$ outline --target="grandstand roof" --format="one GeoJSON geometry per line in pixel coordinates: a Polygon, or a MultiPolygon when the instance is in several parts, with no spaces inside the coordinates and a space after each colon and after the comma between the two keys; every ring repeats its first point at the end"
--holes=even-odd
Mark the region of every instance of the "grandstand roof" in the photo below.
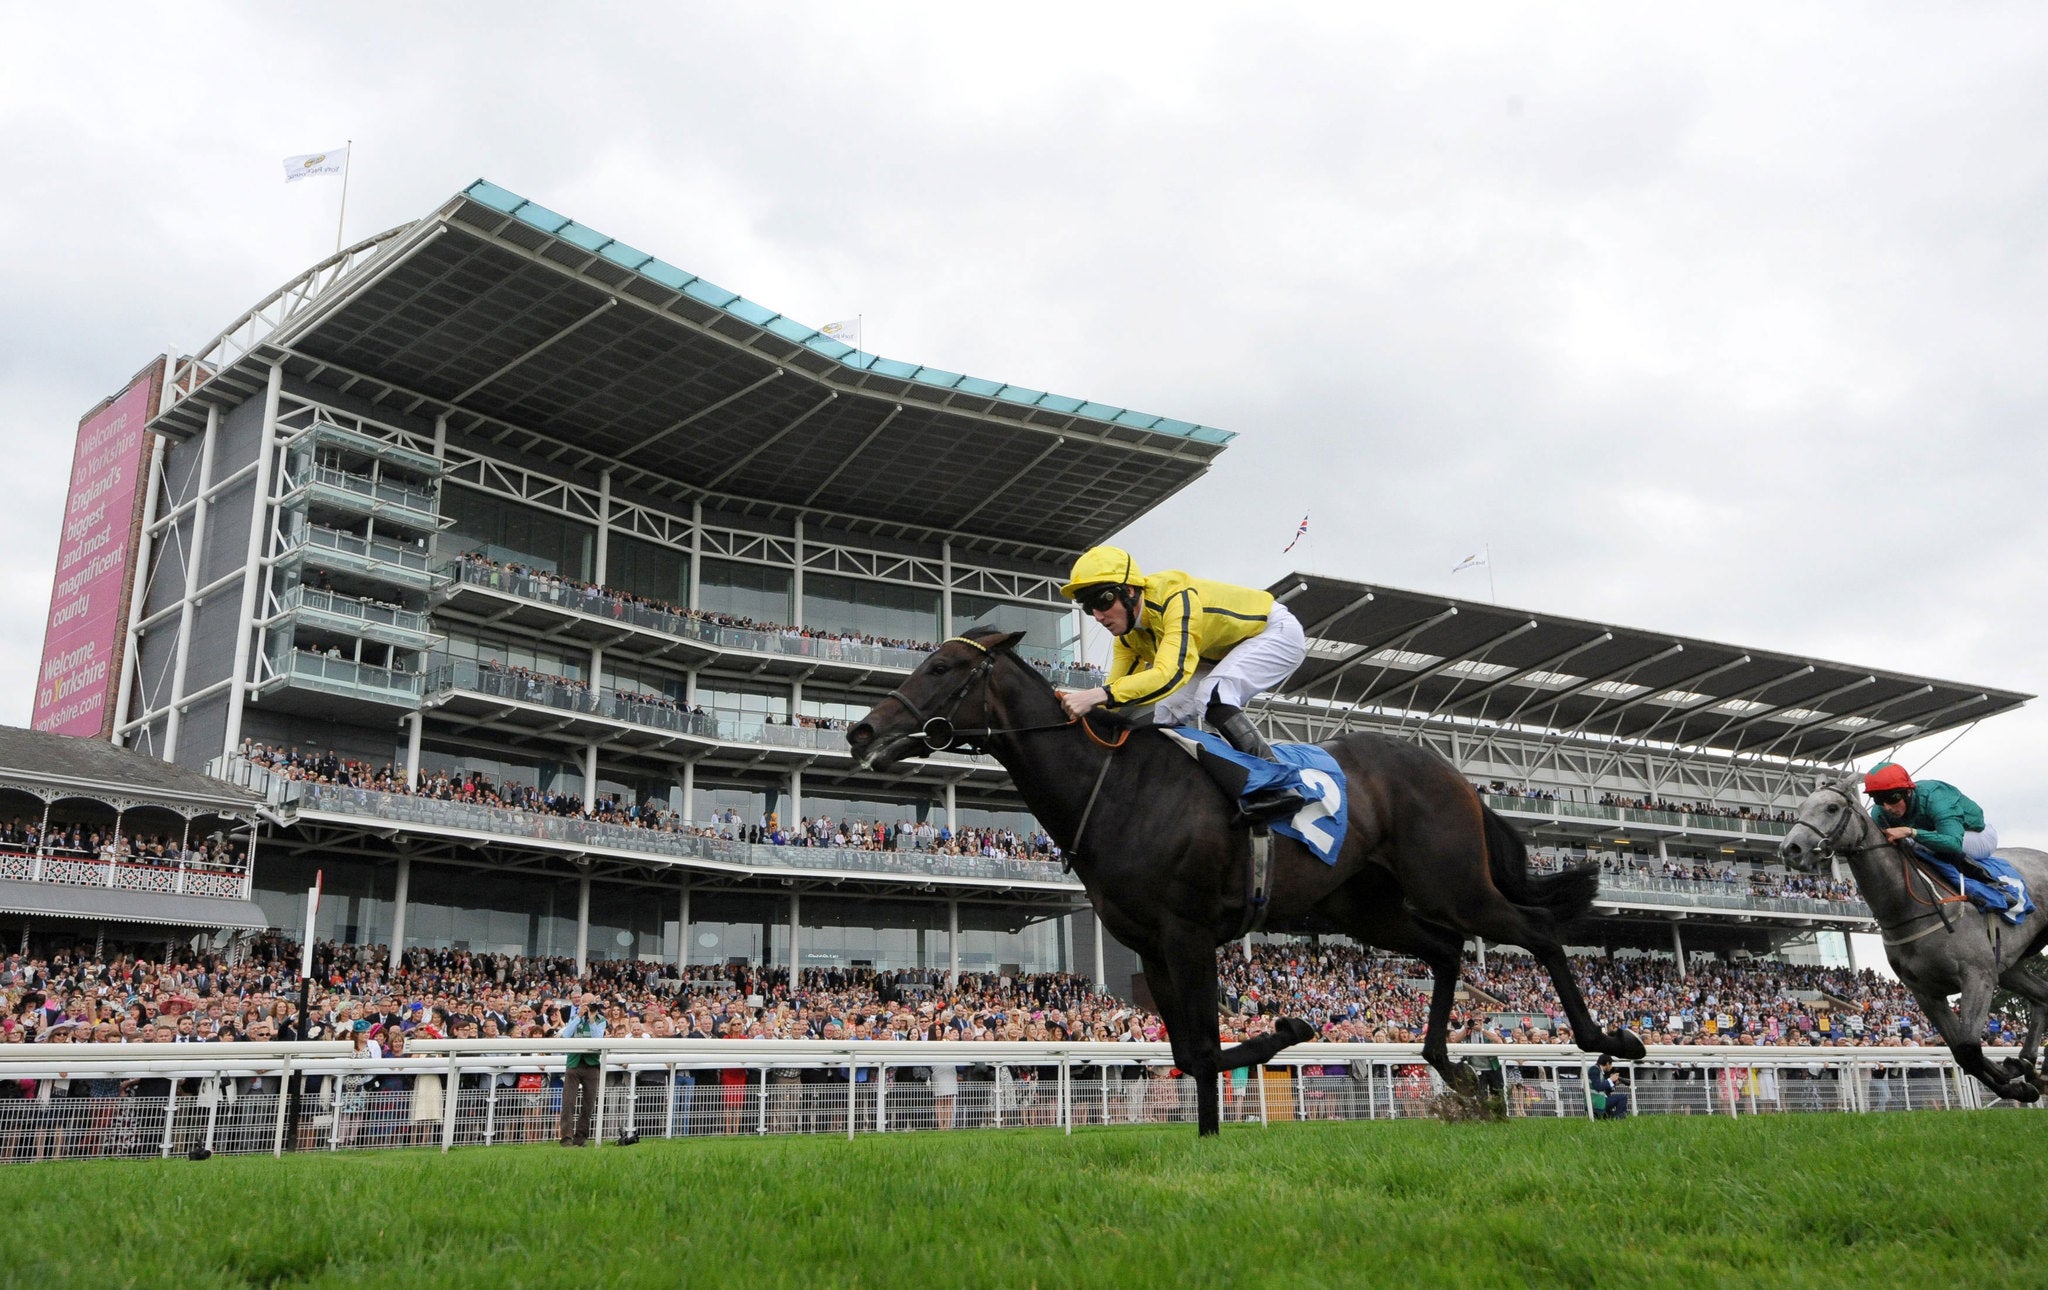
{"type": "Polygon", "coordinates": [[[2035,696],[1376,585],[1297,573],[1271,584],[1308,631],[1310,655],[1285,692],[1290,696],[1591,735],[1835,763],[1855,760],[1907,740],[2015,708],[2035,696]]]}
{"type": "Polygon", "coordinates": [[[952,539],[1042,557],[1078,550],[1123,527],[1202,474],[1232,436],[1210,427],[881,357],[857,349],[481,179],[424,219],[334,257],[269,298],[198,355],[205,386],[158,419],[155,429],[187,435],[201,428],[209,392],[237,402],[261,390],[267,363],[282,357],[291,375],[420,415],[448,414],[451,431],[490,436],[577,469],[613,469],[615,486],[745,511],[819,515],[860,530],[952,539]]]}

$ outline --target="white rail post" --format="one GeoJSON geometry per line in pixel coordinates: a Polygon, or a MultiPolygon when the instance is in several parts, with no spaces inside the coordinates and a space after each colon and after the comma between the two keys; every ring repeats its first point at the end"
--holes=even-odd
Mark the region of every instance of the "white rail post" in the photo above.
{"type": "MultiPolygon", "coordinates": [[[[600,1047],[598,1051],[598,1087],[592,1115],[593,1121],[593,1134],[599,1145],[603,1145],[604,1117],[606,1106],[606,1050],[600,1047]]],[[[568,1097],[568,1082],[566,1078],[566,1060],[565,1056],[564,1097],[568,1097]]],[[[583,880],[586,902],[588,877],[586,873],[583,880]]]]}
{"type": "Polygon", "coordinates": [[[164,1158],[169,1158],[176,1117],[177,1089],[178,1081],[172,1078],[166,1100],[166,1111],[165,1126],[159,1154],[164,1158]]]}
{"type": "Polygon", "coordinates": [[[292,1060],[288,1054],[284,1059],[281,1079],[279,1085],[278,1106],[274,1133],[273,1156],[281,1158],[283,1146],[289,1090],[292,1076],[292,1060]]]}
{"type": "Polygon", "coordinates": [[[857,1068],[854,1056],[849,1051],[847,1073],[847,1105],[846,1110],[849,1141],[854,1138],[856,1133],[857,1105],[856,1092],[857,1068]]]}
{"type": "Polygon", "coordinates": [[[1270,1125],[1269,1112],[1269,1107],[1264,1065],[1252,1067],[1252,1075],[1257,1081],[1259,1090],[1260,1112],[1260,1118],[1262,1126],[1270,1125]]]}
{"type": "Polygon", "coordinates": [[[486,1095],[485,1120],[483,1136],[483,1144],[489,1146],[495,1142],[495,1108],[498,1071],[493,1070],[489,1072],[486,1084],[486,1095]]]}
{"type": "Polygon", "coordinates": [[[459,1084],[458,1053],[451,1051],[448,1056],[447,1071],[444,1081],[444,1103],[441,1142],[441,1152],[446,1153],[452,1148],[457,1111],[457,1095],[459,1084]]]}

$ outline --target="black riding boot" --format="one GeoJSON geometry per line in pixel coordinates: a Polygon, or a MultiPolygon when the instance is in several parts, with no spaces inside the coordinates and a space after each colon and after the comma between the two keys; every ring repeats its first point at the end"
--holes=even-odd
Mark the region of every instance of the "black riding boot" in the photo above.
{"type": "MultiPolygon", "coordinates": [[[[1238,751],[1265,761],[1275,760],[1270,746],[1258,732],[1241,708],[1212,701],[1205,714],[1210,725],[1238,751]]],[[[1290,817],[1306,803],[1297,789],[1276,785],[1246,796],[1240,801],[1239,813],[1243,821],[1261,824],[1290,817]]]]}

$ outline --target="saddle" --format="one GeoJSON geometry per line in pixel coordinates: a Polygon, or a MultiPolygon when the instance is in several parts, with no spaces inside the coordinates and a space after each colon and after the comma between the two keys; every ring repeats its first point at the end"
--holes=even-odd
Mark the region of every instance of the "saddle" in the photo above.
{"type": "Polygon", "coordinates": [[[1936,892],[1935,904],[1942,905],[1966,901],[1988,915],[1996,915],[2012,926],[2019,926],[2034,907],[2024,880],[2015,868],[1994,856],[1983,860],[1965,860],[1972,869],[1988,876],[1981,878],[1915,844],[1908,853],[1912,870],[1936,892]]]}

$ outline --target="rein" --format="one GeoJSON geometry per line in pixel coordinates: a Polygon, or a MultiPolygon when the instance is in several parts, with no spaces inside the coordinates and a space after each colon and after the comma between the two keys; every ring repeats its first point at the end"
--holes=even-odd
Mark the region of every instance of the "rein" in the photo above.
{"type": "MultiPolygon", "coordinates": [[[[985,686],[997,659],[987,647],[969,638],[955,636],[942,643],[960,643],[976,649],[984,656],[944,701],[944,711],[929,715],[898,687],[888,694],[921,723],[914,737],[922,741],[930,752],[943,751],[957,745],[974,752],[986,752],[984,740],[996,736],[1046,732],[1067,729],[1077,724],[1094,744],[1111,752],[1123,747],[1132,733],[1132,727],[1124,727],[1112,741],[1097,733],[1083,716],[1069,717],[1059,722],[1020,726],[961,729],[954,725],[953,716],[979,682],[985,686]]],[[[1062,870],[1071,872],[1073,857],[1078,855],[1112,759],[1105,757],[1093,784],[1070,848],[1062,850],[1062,870]]]]}
{"type": "Polygon", "coordinates": [[[1854,847],[1843,847],[1841,837],[1853,816],[1861,816],[1852,798],[1830,785],[1822,789],[1842,799],[1845,807],[1844,814],[1834,828],[1825,833],[1815,830],[1820,839],[1817,853],[1828,857],[1861,855],[1889,847],[1897,853],[1901,861],[1902,883],[1910,901],[1927,909],[1898,922],[1897,927],[1903,927],[1931,919],[1939,919],[1941,923],[1908,936],[1897,937],[1880,921],[1883,943],[1892,946],[1911,943],[1944,928],[1953,934],[1955,924],[1945,909],[1946,905],[1966,902],[1967,898],[1960,893],[1942,898],[1931,875],[1913,866],[1911,854],[1903,847],[1888,841],[1854,847]],[[1930,900],[1919,895],[1914,880],[1916,876],[1934,891],[1936,897],[1930,900]]]}

